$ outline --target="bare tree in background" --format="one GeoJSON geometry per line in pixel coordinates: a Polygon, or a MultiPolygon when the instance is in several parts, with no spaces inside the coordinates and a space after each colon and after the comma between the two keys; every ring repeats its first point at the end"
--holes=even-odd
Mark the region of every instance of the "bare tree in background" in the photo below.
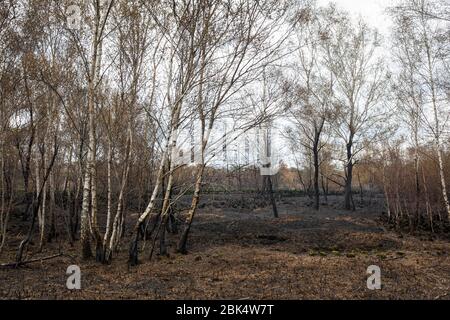
{"type": "Polygon", "coordinates": [[[384,130],[383,121],[388,115],[389,108],[383,105],[383,100],[386,96],[388,79],[382,60],[378,53],[379,43],[378,34],[361,21],[354,25],[345,17],[331,6],[326,14],[328,30],[322,34],[321,45],[326,54],[325,65],[333,75],[334,80],[333,93],[334,102],[337,108],[334,114],[333,129],[335,133],[345,145],[345,159],[343,159],[345,171],[343,178],[345,182],[345,195],[344,206],[346,210],[355,209],[352,193],[353,179],[353,169],[358,160],[358,154],[362,152],[368,143],[381,138],[381,134],[384,130]]]}
{"type": "Polygon", "coordinates": [[[295,60],[293,68],[293,72],[296,77],[293,81],[291,90],[293,91],[293,105],[290,110],[291,119],[294,124],[294,128],[289,128],[287,135],[289,139],[293,139],[292,143],[296,143],[301,145],[312,153],[314,172],[313,178],[314,196],[314,208],[318,211],[320,203],[320,155],[321,151],[324,146],[324,140],[322,136],[327,122],[331,120],[333,101],[332,97],[333,91],[333,74],[327,69],[322,67],[325,58],[320,47],[320,42],[326,30],[322,29],[322,20],[320,11],[316,8],[312,7],[298,11],[298,18],[305,21],[298,29],[295,40],[298,47],[295,53],[295,60]]]}

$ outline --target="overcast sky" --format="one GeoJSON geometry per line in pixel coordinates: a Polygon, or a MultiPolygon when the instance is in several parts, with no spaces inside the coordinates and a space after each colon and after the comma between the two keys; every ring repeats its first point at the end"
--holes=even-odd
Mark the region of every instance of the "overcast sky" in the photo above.
{"type": "Polygon", "coordinates": [[[385,14],[385,9],[390,6],[396,2],[395,0],[318,0],[319,5],[326,5],[331,2],[336,3],[339,7],[348,11],[355,17],[361,15],[367,23],[373,27],[377,27],[378,30],[386,36],[389,34],[390,25],[391,25],[389,17],[385,14]]]}

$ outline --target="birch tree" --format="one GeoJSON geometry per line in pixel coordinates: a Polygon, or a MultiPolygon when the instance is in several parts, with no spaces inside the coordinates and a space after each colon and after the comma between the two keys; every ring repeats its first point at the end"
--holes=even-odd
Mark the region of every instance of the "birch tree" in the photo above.
{"type": "Polygon", "coordinates": [[[96,245],[96,259],[101,261],[102,253],[102,239],[98,229],[97,216],[97,192],[96,169],[96,121],[95,102],[97,91],[101,81],[100,74],[101,67],[102,49],[108,17],[114,4],[114,0],[106,1],[93,0],[92,4],[93,16],[91,34],[90,60],[83,57],[86,61],[87,100],[88,118],[88,137],[89,137],[87,161],[84,175],[83,196],[81,216],[81,236],[82,256],[85,260],[92,255],[90,241],[90,236],[92,232],[96,245]]]}
{"type": "Polygon", "coordinates": [[[242,89],[254,82],[258,74],[262,72],[266,66],[278,60],[283,55],[282,46],[286,41],[291,29],[283,29],[288,18],[289,2],[276,3],[272,1],[249,2],[243,1],[233,2],[226,6],[212,1],[205,9],[205,15],[209,19],[205,25],[206,43],[203,48],[208,54],[202,61],[201,67],[207,75],[206,79],[213,84],[207,89],[209,101],[205,101],[200,93],[199,95],[200,143],[200,161],[197,172],[194,193],[183,231],[179,240],[177,248],[178,252],[186,253],[188,236],[196,213],[201,193],[205,164],[205,151],[208,145],[213,129],[222,109],[229,99],[242,89]],[[277,37],[277,31],[283,35],[277,37]],[[215,29],[218,34],[211,33],[215,29]]]}
{"type": "MultiPolygon", "coordinates": [[[[169,50],[165,51],[170,53],[167,60],[168,72],[166,83],[167,91],[163,99],[165,107],[169,114],[168,127],[165,132],[165,140],[153,190],[150,200],[145,210],[140,216],[134,229],[129,254],[129,264],[134,265],[138,263],[138,248],[140,232],[149,216],[154,213],[156,202],[164,176],[164,171],[167,161],[171,161],[172,151],[176,148],[179,130],[183,116],[183,105],[186,98],[198,84],[198,76],[197,67],[199,59],[198,54],[199,38],[197,37],[198,17],[200,12],[198,3],[186,1],[181,3],[172,2],[170,7],[167,2],[161,2],[156,11],[152,6],[153,19],[167,40],[169,50]]],[[[172,161],[169,171],[169,181],[165,191],[165,199],[162,210],[157,215],[161,220],[153,242],[155,242],[156,238],[165,222],[169,204],[168,199],[172,185],[176,162],[172,161]]]]}
{"type": "Polygon", "coordinates": [[[333,96],[337,107],[334,113],[333,130],[345,146],[345,155],[343,160],[345,172],[343,178],[345,182],[345,195],[344,206],[346,210],[355,209],[352,196],[353,174],[353,167],[358,161],[358,154],[363,151],[368,142],[376,141],[382,137],[381,133],[386,130],[383,126],[383,121],[389,114],[389,106],[382,103],[387,91],[388,75],[385,70],[382,59],[379,54],[379,40],[377,32],[369,28],[364,22],[360,21],[354,25],[344,16],[331,6],[328,11],[328,32],[323,33],[321,44],[326,55],[325,64],[334,77],[333,96]]]}

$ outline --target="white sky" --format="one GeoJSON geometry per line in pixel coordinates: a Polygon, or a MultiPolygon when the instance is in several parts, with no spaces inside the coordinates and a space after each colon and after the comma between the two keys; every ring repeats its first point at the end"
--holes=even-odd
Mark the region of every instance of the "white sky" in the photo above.
{"type": "Polygon", "coordinates": [[[336,3],[338,7],[345,10],[350,12],[354,17],[362,16],[367,23],[372,27],[376,27],[384,36],[388,35],[391,24],[390,19],[386,14],[385,9],[397,2],[398,1],[392,0],[318,0],[318,5],[326,5],[331,2],[336,3]]]}

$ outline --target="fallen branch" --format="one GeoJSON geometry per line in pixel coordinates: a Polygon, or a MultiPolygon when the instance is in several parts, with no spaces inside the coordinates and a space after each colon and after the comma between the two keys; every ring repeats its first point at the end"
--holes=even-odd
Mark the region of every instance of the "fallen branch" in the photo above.
{"type": "Polygon", "coordinates": [[[20,262],[20,263],[15,262],[11,263],[0,264],[0,267],[4,268],[13,267],[11,268],[16,268],[23,265],[30,264],[36,262],[40,262],[53,259],[58,257],[62,256],[62,253],[61,253],[41,258],[38,258],[20,262]]]}

